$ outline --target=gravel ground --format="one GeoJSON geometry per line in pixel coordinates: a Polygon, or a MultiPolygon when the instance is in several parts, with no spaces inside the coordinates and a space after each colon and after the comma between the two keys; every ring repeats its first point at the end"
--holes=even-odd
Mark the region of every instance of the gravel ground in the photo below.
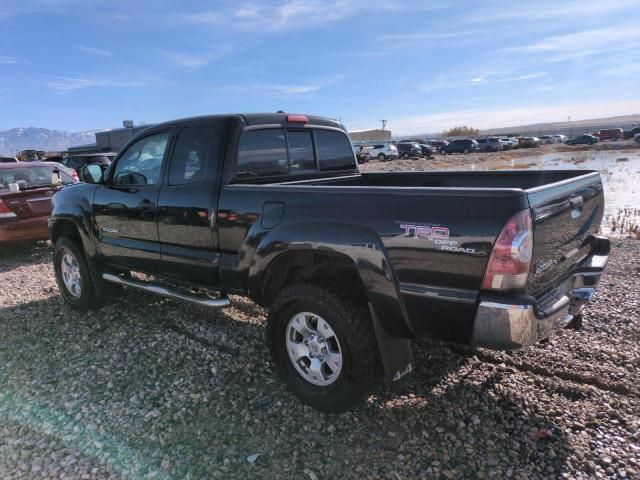
{"type": "Polygon", "coordinates": [[[217,313],[129,290],[101,311],[82,315],[65,308],[55,285],[48,242],[1,251],[0,255],[0,478],[290,478],[314,480],[324,478],[583,478],[640,478],[640,241],[615,240],[611,261],[592,305],[586,312],[583,332],[563,331],[549,342],[520,352],[505,353],[428,343],[415,344],[416,378],[405,396],[393,396],[381,389],[359,410],[338,416],[321,414],[297,402],[276,379],[264,342],[264,312],[249,302],[235,297],[234,307],[217,313]]]}

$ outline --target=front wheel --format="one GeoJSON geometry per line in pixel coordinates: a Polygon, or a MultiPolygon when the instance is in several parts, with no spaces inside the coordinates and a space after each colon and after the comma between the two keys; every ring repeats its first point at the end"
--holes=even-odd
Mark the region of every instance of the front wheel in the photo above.
{"type": "Polygon", "coordinates": [[[469,149],[467,148],[466,147],[463,151],[464,154],[468,154],[469,153],[469,149]]]}
{"type": "Polygon", "coordinates": [[[324,288],[310,284],[295,284],[283,290],[270,308],[267,329],[267,339],[278,372],[293,393],[304,403],[318,410],[331,413],[341,413],[349,410],[362,401],[373,386],[381,371],[376,340],[368,311],[364,306],[357,305],[324,288]]]}
{"type": "Polygon", "coordinates": [[[408,153],[404,153],[403,156],[404,159],[408,159],[410,158],[410,154],[408,153]]]}
{"type": "Polygon", "coordinates": [[[66,303],[72,308],[83,311],[93,308],[97,308],[101,306],[102,302],[96,294],[90,274],[89,268],[85,258],[83,250],[72,240],[65,237],[60,237],[55,244],[54,259],[54,267],[56,279],[59,289],[66,303]]]}

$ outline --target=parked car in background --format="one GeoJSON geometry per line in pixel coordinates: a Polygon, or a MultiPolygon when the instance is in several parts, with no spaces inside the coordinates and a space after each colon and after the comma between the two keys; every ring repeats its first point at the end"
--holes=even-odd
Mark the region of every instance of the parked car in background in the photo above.
{"type": "Polygon", "coordinates": [[[445,146],[441,148],[441,153],[445,154],[458,153],[468,153],[473,152],[478,150],[478,143],[476,140],[468,139],[457,139],[450,142],[445,146]]]}
{"type": "Polygon", "coordinates": [[[396,146],[392,144],[373,144],[375,145],[364,146],[361,151],[370,159],[376,158],[382,162],[397,159],[399,155],[398,150],[396,146]]]}
{"type": "Polygon", "coordinates": [[[580,135],[571,139],[566,142],[567,145],[590,145],[594,144],[598,142],[598,138],[596,136],[588,134],[583,134],[585,135],[580,135]]]}
{"type": "Polygon", "coordinates": [[[623,138],[626,139],[635,139],[635,136],[640,133],[640,126],[629,129],[623,132],[623,138]]]}
{"type": "Polygon", "coordinates": [[[622,140],[624,137],[624,132],[622,128],[616,128],[614,129],[604,129],[599,131],[596,136],[598,137],[599,141],[604,141],[608,140],[613,141],[622,140]]]}
{"type": "Polygon", "coordinates": [[[85,181],[82,177],[82,169],[85,165],[96,164],[108,166],[115,157],[117,153],[112,153],[81,154],[68,156],[60,158],[58,157],[49,157],[44,161],[54,161],[74,170],[77,174],[80,180],[85,181]]]}
{"type": "Polygon", "coordinates": [[[486,138],[479,138],[475,139],[478,144],[478,151],[483,152],[493,152],[503,150],[503,145],[498,138],[492,137],[486,138]]]}
{"type": "Polygon", "coordinates": [[[516,149],[519,147],[519,143],[517,139],[512,137],[504,137],[499,139],[500,143],[502,143],[503,149],[504,150],[509,150],[516,149]]]}
{"type": "Polygon", "coordinates": [[[568,139],[569,138],[565,135],[558,134],[553,136],[556,140],[556,143],[565,143],[568,139]]]}
{"type": "Polygon", "coordinates": [[[53,178],[54,172],[58,172],[60,180],[63,184],[77,183],[78,179],[72,176],[70,171],[63,166],[52,162],[34,162],[4,163],[0,164],[0,244],[48,239],[48,229],[47,222],[51,209],[51,199],[54,192],[53,178]],[[17,185],[18,191],[12,191],[12,184],[17,185]]]}
{"type": "Polygon", "coordinates": [[[426,158],[432,157],[435,150],[433,147],[427,144],[419,144],[419,148],[420,147],[422,151],[422,155],[426,158]]]}
{"type": "Polygon", "coordinates": [[[0,163],[17,163],[20,161],[15,157],[0,157],[0,163]]]}
{"type": "Polygon", "coordinates": [[[554,136],[550,135],[544,135],[540,137],[540,140],[542,144],[550,144],[557,143],[556,139],[554,136]]]}
{"type": "Polygon", "coordinates": [[[399,142],[396,146],[399,156],[406,159],[413,158],[418,158],[422,156],[422,150],[420,145],[414,142],[399,142]]]}
{"type": "Polygon", "coordinates": [[[541,142],[539,138],[535,137],[521,137],[519,140],[519,147],[522,148],[534,148],[540,146],[541,142]]]}
{"type": "Polygon", "coordinates": [[[442,148],[447,145],[448,145],[449,142],[442,140],[427,140],[425,144],[429,145],[434,148],[434,150],[440,153],[441,153],[442,148]]]}

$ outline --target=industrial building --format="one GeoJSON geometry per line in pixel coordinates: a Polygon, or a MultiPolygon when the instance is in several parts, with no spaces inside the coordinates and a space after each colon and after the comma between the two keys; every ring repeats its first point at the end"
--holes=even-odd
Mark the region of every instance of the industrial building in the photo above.
{"type": "Polygon", "coordinates": [[[353,142],[387,142],[391,141],[392,136],[392,132],[390,130],[382,129],[375,129],[371,130],[362,130],[350,131],[349,134],[350,137],[353,142]]]}
{"type": "Polygon", "coordinates": [[[79,154],[113,152],[117,153],[128,143],[130,139],[151,125],[144,125],[134,126],[132,121],[123,121],[124,128],[112,129],[95,133],[96,143],[94,144],[83,145],[69,148],[68,151],[69,155],[79,154]]]}

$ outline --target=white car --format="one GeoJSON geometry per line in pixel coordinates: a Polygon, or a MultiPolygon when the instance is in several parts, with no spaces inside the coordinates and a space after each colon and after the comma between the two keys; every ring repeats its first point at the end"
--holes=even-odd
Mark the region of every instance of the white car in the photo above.
{"type": "Polygon", "coordinates": [[[539,138],[542,144],[550,144],[557,143],[557,139],[554,136],[550,135],[544,135],[540,137],[539,138]]]}
{"type": "Polygon", "coordinates": [[[568,139],[569,138],[565,135],[553,135],[553,139],[554,137],[556,139],[556,143],[565,143],[568,139]]]}
{"type": "Polygon", "coordinates": [[[375,144],[371,145],[363,146],[362,151],[367,153],[370,159],[376,158],[382,162],[399,158],[398,157],[398,151],[396,146],[391,144],[375,144]]]}
{"type": "Polygon", "coordinates": [[[499,138],[499,142],[503,144],[503,149],[506,150],[515,149],[519,147],[519,143],[517,139],[512,137],[502,137],[504,138],[499,138]]]}

